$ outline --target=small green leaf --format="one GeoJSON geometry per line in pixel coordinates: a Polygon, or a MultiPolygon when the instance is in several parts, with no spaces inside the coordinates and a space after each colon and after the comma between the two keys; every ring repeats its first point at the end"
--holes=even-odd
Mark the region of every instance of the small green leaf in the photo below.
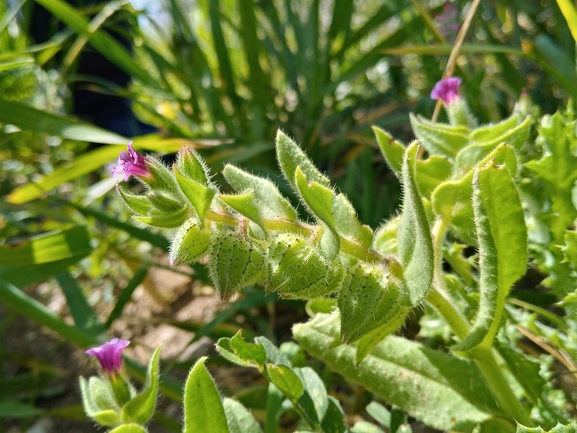
{"type": "Polygon", "coordinates": [[[110,433],[147,433],[147,430],[143,427],[137,424],[136,424],[130,423],[132,424],[125,424],[121,425],[110,431],[110,433]]]}
{"type": "Polygon", "coordinates": [[[367,405],[366,409],[367,413],[379,423],[383,426],[389,428],[391,420],[391,413],[387,408],[380,404],[375,401],[373,401],[367,405]]]}
{"type": "Polygon", "coordinates": [[[255,195],[254,190],[250,189],[245,191],[241,194],[231,195],[220,194],[218,197],[234,210],[255,223],[265,231],[265,227],[258,206],[255,202],[255,195]]]}
{"type": "Polygon", "coordinates": [[[303,383],[296,373],[289,367],[284,365],[279,365],[267,364],[267,372],[271,382],[280,390],[292,401],[294,402],[300,398],[304,391],[303,383]]]}
{"type": "Polygon", "coordinates": [[[147,197],[143,195],[135,195],[128,192],[118,184],[117,184],[116,188],[118,193],[123,201],[129,209],[133,212],[142,216],[146,216],[152,208],[151,204],[147,197]]]}
{"type": "Polygon", "coordinates": [[[331,396],[328,396],[328,404],[326,412],[321,424],[322,430],[325,433],[347,433],[347,427],[345,415],[337,399],[331,396]]]}
{"type": "Polygon", "coordinates": [[[187,178],[195,182],[204,186],[208,186],[210,175],[209,169],[205,162],[195,150],[185,145],[184,147],[180,148],[177,156],[176,167],[179,172],[187,178]]]}
{"type": "Polygon", "coordinates": [[[329,179],[320,173],[311,161],[296,143],[280,130],[278,130],[276,138],[276,147],[277,159],[281,169],[285,177],[296,191],[296,183],[295,178],[297,166],[299,167],[309,182],[315,182],[325,187],[329,186],[329,179]]]}
{"type": "Polygon", "coordinates": [[[420,191],[424,198],[430,198],[432,193],[437,187],[440,184],[451,176],[453,165],[448,159],[442,156],[435,155],[431,155],[425,160],[418,160],[416,169],[417,179],[417,183],[420,191]]]}
{"type": "MultiPolygon", "coordinates": [[[[472,182],[475,170],[472,169],[459,179],[443,182],[436,188],[431,197],[433,209],[436,214],[441,216],[446,222],[450,222],[460,238],[466,242],[473,245],[477,243],[475,233],[473,210],[471,199],[473,192],[472,182]]],[[[501,144],[481,161],[480,165],[484,165],[490,161],[494,161],[495,164],[504,164],[510,173],[515,174],[517,170],[517,158],[513,148],[505,144],[501,144]]]]}
{"type": "Polygon", "coordinates": [[[100,424],[106,426],[112,426],[117,425],[120,421],[120,410],[117,405],[111,389],[105,383],[100,377],[90,377],[88,381],[83,377],[80,377],[79,381],[83,406],[86,415],[96,421],[100,424]]]}
{"type": "Polygon", "coordinates": [[[474,142],[481,143],[495,140],[507,133],[518,125],[520,120],[518,113],[514,113],[506,119],[496,124],[483,125],[470,132],[470,139],[474,142]]]}
{"type": "Polygon", "coordinates": [[[209,209],[215,194],[215,191],[200,183],[188,178],[182,174],[180,172],[174,165],[173,167],[174,175],[180,189],[194,209],[196,213],[201,226],[203,226],[205,213],[209,209]]]}
{"type": "Polygon", "coordinates": [[[300,167],[296,167],[295,178],[296,186],[304,202],[308,207],[313,215],[325,224],[337,235],[353,238],[363,246],[368,247],[372,244],[372,230],[368,227],[360,224],[355,211],[353,207],[343,194],[337,194],[332,190],[316,182],[306,178],[300,167]]]}
{"type": "Polygon", "coordinates": [[[304,386],[305,393],[308,394],[313,405],[317,420],[321,420],[325,417],[329,404],[327,391],[323,382],[317,373],[311,367],[306,367],[302,368],[295,368],[294,371],[300,378],[304,386]]]}
{"type": "Polygon", "coordinates": [[[185,207],[171,213],[165,213],[158,211],[152,211],[146,216],[141,216],[133,215],[132,218],[141,223],[149,226],[161,228],[176,228],[181,226],[189,217],[189,210],[185,207]]]}
{"type": "Polygon", "coordinates": [[[573,230],[566,230],[564,237],[565,245],[561,249],[564,255],[564,260],[572,265],[577,269],[577,231],[573,230]]]}
{"type": "Polygon", "coordinates": [[[345,343],[352,343],[367,334],[388,324],[391,326],[399,321],[392,320],[397,316],[401,307],[407,305],[407,297],[400,288],[400,283],[393,278],[388,270],[381,266],[361,263],[347,270],[339,295],[338,304],[341,316],[341,340],[345,343]]]}
{"type": "Polygon", "coordinates": [[[244,360],[239,357],[231,346],[230,342],[231,338],[223,337],[218,340],[215,346],[216,351],[227,360],[232,363],[245,367],[257,367],[254,363],[244,360]]]}
{"type": "Polygon", "coordinates": [[[413,130],[417,138],[428,152],[433,155],[441,155],[453,159],[460,150],[469,144],[468,129],[464,126],[452,126],[444,124],[432,122],[421,117],[417,117],[411,114],[410,119],[413,130]]]}
{"type": "Polygon", "coordinates": [[[258,368],[262,370],[264,369],[266,362],[266,352],[262,345],[255,343],[249,343],[244,340],[242,334],[242,330],[236,333],[230,340],[230,346],[238,357],[250,365],[254,365],[258,368]]]}
{"type": "Polygon", "coordinates": [[[417,154],[419,146],[417,142],[413,142],[407,149],[404,159],[402,173],[403,195],[403,210],[398,228],[398,248],[401,263],[404,269],[404,283],[408,290],[411,305],[415,306],[421,303],[430,289],[433,276],[433,249],[431,233],[427,216],[417,184],[417,154]]]}
{"type": "Polygon", "coordinates": [[[211,245],[211,259],[209,263],[209,270],[210,276],[221,298],[225,300],[245,287],[258,282],[262,280],[266,275],[265,251],[257,242],[233,233],[222,232],[214,234],[211,245]]]}
{"type": "Polygon", "coordinates": [[[182,264],[192,264],[208,254],[211,240],[211,234],[209,225],[205,225],[204,228],[199,227],[197,220],[194,218],[190,218],[178,229],[171,243],[170,250],[170,254],[169,258],[171,266],[182,264]]]}
{"type": "Polygon", "coordinates": [[[525,274],[528,255],[527,248],[527,231],[524,218],[524,212],[515,183],[504,165],[497,166],[490,163],[477,169],[473,181],[473,204],[479,249],[479,281],[480,301],[475,323],[469,335],[454,347],[454,350],[468,350],[481,343],[486,347],[491,347],[493,338],[500,326],[507,296],[514,282],[525,274]]]}
{"type": "Polygon", "coordinates": [[[223,403],[230,433],[262,433],[262,430],[253,415],[240,403],[235,400],[228,398],[224,398],[223,403]]]}
{"type": "Polygon", "coordinates": [[[228,433],[229,430],[224,408],[218,391],[212,378],[206,369],[205,365],[206,357],[200,357],[192,368],[185,383],[184,398],[184,424],[183,433],[228,433]]]}
{"type": "Polygon", "coordinates": [[[261,211],[263,216],[267,218],[284,218],[290,221],[295,221],[297,216],[296,210],[292,206],[289,201],[280,194],[275,184],[269,180],[252,175],[234,166],[227,164],[223,170],[223,174],[233,189],[239,193],[251,189],[254,193],[258,206],[261,211]]]}
{"type": "Polygon", "coordinates": [[[474,142],[461,150],[456,158],[456,163],[461,172],[470,170],[482,161],[489,154],[495,150],[497,146],[504,143],[510,146],[518,152],[527,139],[532,121],[531,117],[527,116],[523,122],[517,126],[491,141],[485,142],[474,142]]]}
{"type": "Polygon", "coordinates": [[[171,198],[165,194],[158,192],[152,192],[147,194],[147,198],[152,205],[162,213],[173,213],[183,208],[183,204],[175,199],[171,198]]]}
{"type": "Polygon", "coordinates": [[[374,249],[383,255],[396,255],[398,247],[397,234],[400,217],[395,217],[383,223],[377,230],[374,237],[372,248],[374,249]]]}
{"type": "Polygon", "coordinates": [[[296,235],[285,233],[277,236],[269,247],[268,262],[268,276],[266,288],[268,292],[278,291],[282,297],[296,299],[307,299],[328,295],[338,290],[345,274],[339,259],[329,262],[305,239],[296,235]]]}
{"type": "Polygon", "coordinates": [[[159,368],[160,346],[153,353],[148,365],[145,385],[143,390],[123,406],[121,415],[123,422],[133,422],[139,424],[144,424],[150,420],[154,413],[155,409],[158,390],[159,372],[159,368]]]}
{"type": "Polygon", "coordinates": [[[405,151],[405,146],[399,142],[394,140],[390,134],[386,131],[377,127],[373,126],[373,130],[376,136],[379,146],[388,165],[395,175],[400,178],[401,174],[403,159],[405,151]]]}

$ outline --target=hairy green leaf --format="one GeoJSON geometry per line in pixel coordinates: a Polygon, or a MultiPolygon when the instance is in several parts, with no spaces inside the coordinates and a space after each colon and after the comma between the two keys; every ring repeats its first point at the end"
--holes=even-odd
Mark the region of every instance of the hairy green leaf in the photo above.
{"type": "Polygon", "coordinates": [[[437,429],[464,432],[469,432],[479,423],[501,414],[478,369],[471,363],[447,354],[429,349],[420,344],[400,338],[390,336],[376,346],[374,350],[357,366],[355,360],[355,348],[345,344],[332,349],[331,345],[338,332],[338,322],[325,315],[320,314],[306,324],[298,324],[293,327],[293,334],[298,343],[310,354],[326,363],[330,369],[342,375],[348,380],[361,384],[384,399],[390,404],[395,404],[412,416],[437,429]]]}
{"type": "Polygon", "coordinates": [[[421,117],[417,117],[411,114],[410,117],[412,127],[416,136],[426,150],[433,155],[441,155],[453,159],[462,148],[469,144],[468,129],[464,126],[453,126],[432,122],[421,117]]]}
{"type": "Polygon", "coordinates": [[[247,189],[243,193],[234,195],[219,194],[218,197],[234,210],[247,218],[256,224],[264,230],[265,228],[263,220],[261,216],[259,205],[255,201],[255,192],[251,189],[247,189]]]}
{"type": "Polygon", "coordinates": [[[262,433],[262,430],[253,415],[240,403],[235,400],[228,398],[224,398],[223,403],[230,433],[262,433]]]}
{"type": "Polygon", "coordinates": [[[297,216],[296,211],[292,206],[289,201],[280,194],[275,184],[269,180],[252,175],[234,166],[227,164],[223,170],[223,174],[234,190],[240,193],[246,190],[252,189],[260,209],[264,217],[269,218],[284,218],[290,221],[295,221],[297,216]]]}
{"type": "Polygon", "coordinates": [[[189,374],[185,384],[183,408],[184,408],[184,424],[183,433],[228,433],[229,431],[225,412],[220,395],[212,378],[208,372],[204,364],[207,358],[201,356],[192,368],[189,374]]]}
{"type": "Polygon", "coordinates": [[[204,217],[207,210],[209,209],[215,194],[214,190],[185,176],[174,165],[173,167],[174,175],[180,189],[184,196],[192,206],[197,214],[198,220],[202,227],[204,223],[204,217]]]}
{"type": "Polygon", "coordinates": [[[398,249],[401,262],[404,269],[404,283],[407,288],[410,301],[413,306],[420,304],[431,287],[433,275],[433,248],[430,227],[417,182],[417,154],[419,146],[417,142],[413,142],[407,149],[404,158],[402,172],[403,194],[403,210],[398,228],[398,249]]]}
{"type": "Polygon", "coordinates": [[[121,417],[124,422],[133,422],[139,424],[145,424],[153,416],[155,409],[158,390],[159,372],[160,346],[158,347],[151,356],[147,369],[145,385],[142,391],[124,405],[122,409],[121,417]]]}
{"type": "Polygon", "coordinates": [[[379,147],[389,167],[397,177],[401,177],[402,166],[405,150],[405,146],[399,142],[393,139],[391,135],[386,131],[374,126],[373,130],[376,136],[379,147]]]}
{"type": "Polygon", "coordinates": [[[500,326],[507,296],[514,282],[525,274],[528,255],[527,248],[527,231],[524,218],[524,212],[517,189],[506,167],[490,163],[477,169],[473,181],[473,204],[479,249],[479,281],[480,301],[475,323],[469,335],[454,347],[455,350],[468,350],[482,343],[487,348],[491,347],[493,338],[500,326]]]}

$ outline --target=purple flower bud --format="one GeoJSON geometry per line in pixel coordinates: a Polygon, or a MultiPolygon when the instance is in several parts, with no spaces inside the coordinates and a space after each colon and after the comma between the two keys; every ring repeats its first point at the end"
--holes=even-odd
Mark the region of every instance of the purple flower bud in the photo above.
{"type": "Polygon", "coordinates": [[[128,181],[131,175],[134,176],[139,176],[150,177],[150,172],[146,162],[146,158],[136,152],[132,146],[132,141],[128,145],[128,151],[120,154],[118,161],[118,166],[112,167],[112,174],[115,176],[120,175],[124,175],[124,180],[128,181]]]}
{"type": "Polygon", "coordinates": [[[431,93],[430,97],[433,99],[442,99],[445,105],[449,105],[453,103],[459,99],[459,93],[458,88],[462,81],[459,77],[450,77],[449,78],[443,79],[436,83],[431,93]]]}
{"type": "Polygon", "coordinates": [[[88,350],[84,353],[96,357],[105,373],[113,375],[120,372],[122,367],[122,352],[130,343],[130,341],[114,338],[102,345],[88,350]]]}

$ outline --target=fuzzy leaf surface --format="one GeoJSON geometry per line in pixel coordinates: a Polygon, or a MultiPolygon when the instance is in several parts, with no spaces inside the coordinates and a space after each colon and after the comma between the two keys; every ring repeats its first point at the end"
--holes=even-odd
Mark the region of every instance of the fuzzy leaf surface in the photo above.
{"type": "Polygon", "coordinates": [[[236,192],[240,193],[250,189],[253,190],[258,206],[265,218],[284,218],[290,221],[295,221],[297,216],[296,210],[292,206],[289,201],[282,196],[274,183],[267,179],[252,175],[236,167],[229,164],[224,167],[223,174],[228,182],[236,192]]]}
{"type": "Polygon", "coordinates": [[[378,344],[372,352],[357,366],[355,360],[355,348],[347,345],[331,348],[331,344],[338,331],[338,321],[320,313],[311,321],[305,324],[298,324],[293,327],[293,334],[299,345],[312,355],[326,363],[330,369],[340,374],[348,380],[361,384],[390,403],[398,406],[410,415],[437,429],[464,432],[470,432],[475,425],[496,416],[501,415],[478,369],[471,363],[447,354],[429,349],[420,344],[401,338],[390,336],[378,344]]]}
{"type": "Polygon", "coordinates": [[[213,379],[208,372],[204,364],[206,357],[201,357],[192,368],[185,383],[184,398],[184,424],[183,433],[229,433],[229,430],[224,408],[220,396],[213,379]]]}
{"type": "Polygon", "coordinates": [[[420,117],[411,114],[410,119],[413,130],[418,139],[429,153],[433,155],[440,155],[453,159],[462,148],[469,144],[468,129],[464,126],[453,126],[439,123],[435,123],[420,117]]]}
{"type": "Polygon", "coordinates": [[[398,229],[398,247],[401,263],[404,269],[404,282],[408,290],[411,305],[418,305],[424,299],[432,284],[433,272],[433,249],[431,233],[427,216],[419,190],[417,182],[417,162],[418,142],[413,142],[407,149],[404,157],[402,173],[403,195],[403,210],[398,229]]]}
{"type": "Polygon", "coordinates": [[[185,176],[174,166],[173,169],[175,178],[182,193],[187,199],[194,209],[198,217],[200,223],[202,224],[204,220],[204,215],[209,208],[215,194],[214,190],[185,176]]]}
{"type": "Polygon", "coordinates": [[[405,151],[405,147],[399,142],[393,139],[392,135],[382,129],[377,127],[373,127],[374,132],[380,149],[389,167],[399,179],[401,176],[402,164],[405,151]]]}
{"type": "Polygon", "coordinates": [[[236,400],[229,398],[224,398],[223,403],[230,433],[263,433],[257,421],[248,409],[236,400]]]}
{"type": "Polygon", "coordinates": [[[525,274],[528,256],[527,247],[527,231],[524,218],[524,212],[517,189],[506,167],[490,163],[477,169],[473,181],[473,203],[479,250],[479,281],[480,301],[476,319],[470,334],[453,348],[457,350],[469,350],[480,343],[489,348],[500,325],[507,296],[514,282],[525,274]]]}

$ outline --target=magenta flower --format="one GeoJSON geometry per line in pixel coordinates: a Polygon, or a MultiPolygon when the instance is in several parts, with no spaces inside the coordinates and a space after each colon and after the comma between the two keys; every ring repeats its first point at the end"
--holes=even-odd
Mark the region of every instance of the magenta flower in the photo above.
{"type": "Polygon", "coordinates": [[[433,99],[442,99],[445,104],[449,105],[453,103],[459,99],[459,93],[458,88],[462,81],[459,77],[450,77],[449,78],[443,79],[436,83],[431,93],[430,97],[433,99]]]}
{"type": "Polygon", "coordinates": [[[114,338],[100,346],[85,351],[86,354],[96,357],[105,373],[113,375],[121,371],[122,365],[122,352],[130,343],[130,341],[114,338]]]}
{"type": "Polygon", "coordinates": [[[128,151],[120,154],[118,161],[118,166],[112,167],[112,174],[115,176],[120,175],[124,175],[124,180],[128,181],[131,176],[143,176],[147,177],[150,176],[150,172],[146,162],[146,158],[136,152],[132,146],[132,141],[128,145],[128,151]]]}

